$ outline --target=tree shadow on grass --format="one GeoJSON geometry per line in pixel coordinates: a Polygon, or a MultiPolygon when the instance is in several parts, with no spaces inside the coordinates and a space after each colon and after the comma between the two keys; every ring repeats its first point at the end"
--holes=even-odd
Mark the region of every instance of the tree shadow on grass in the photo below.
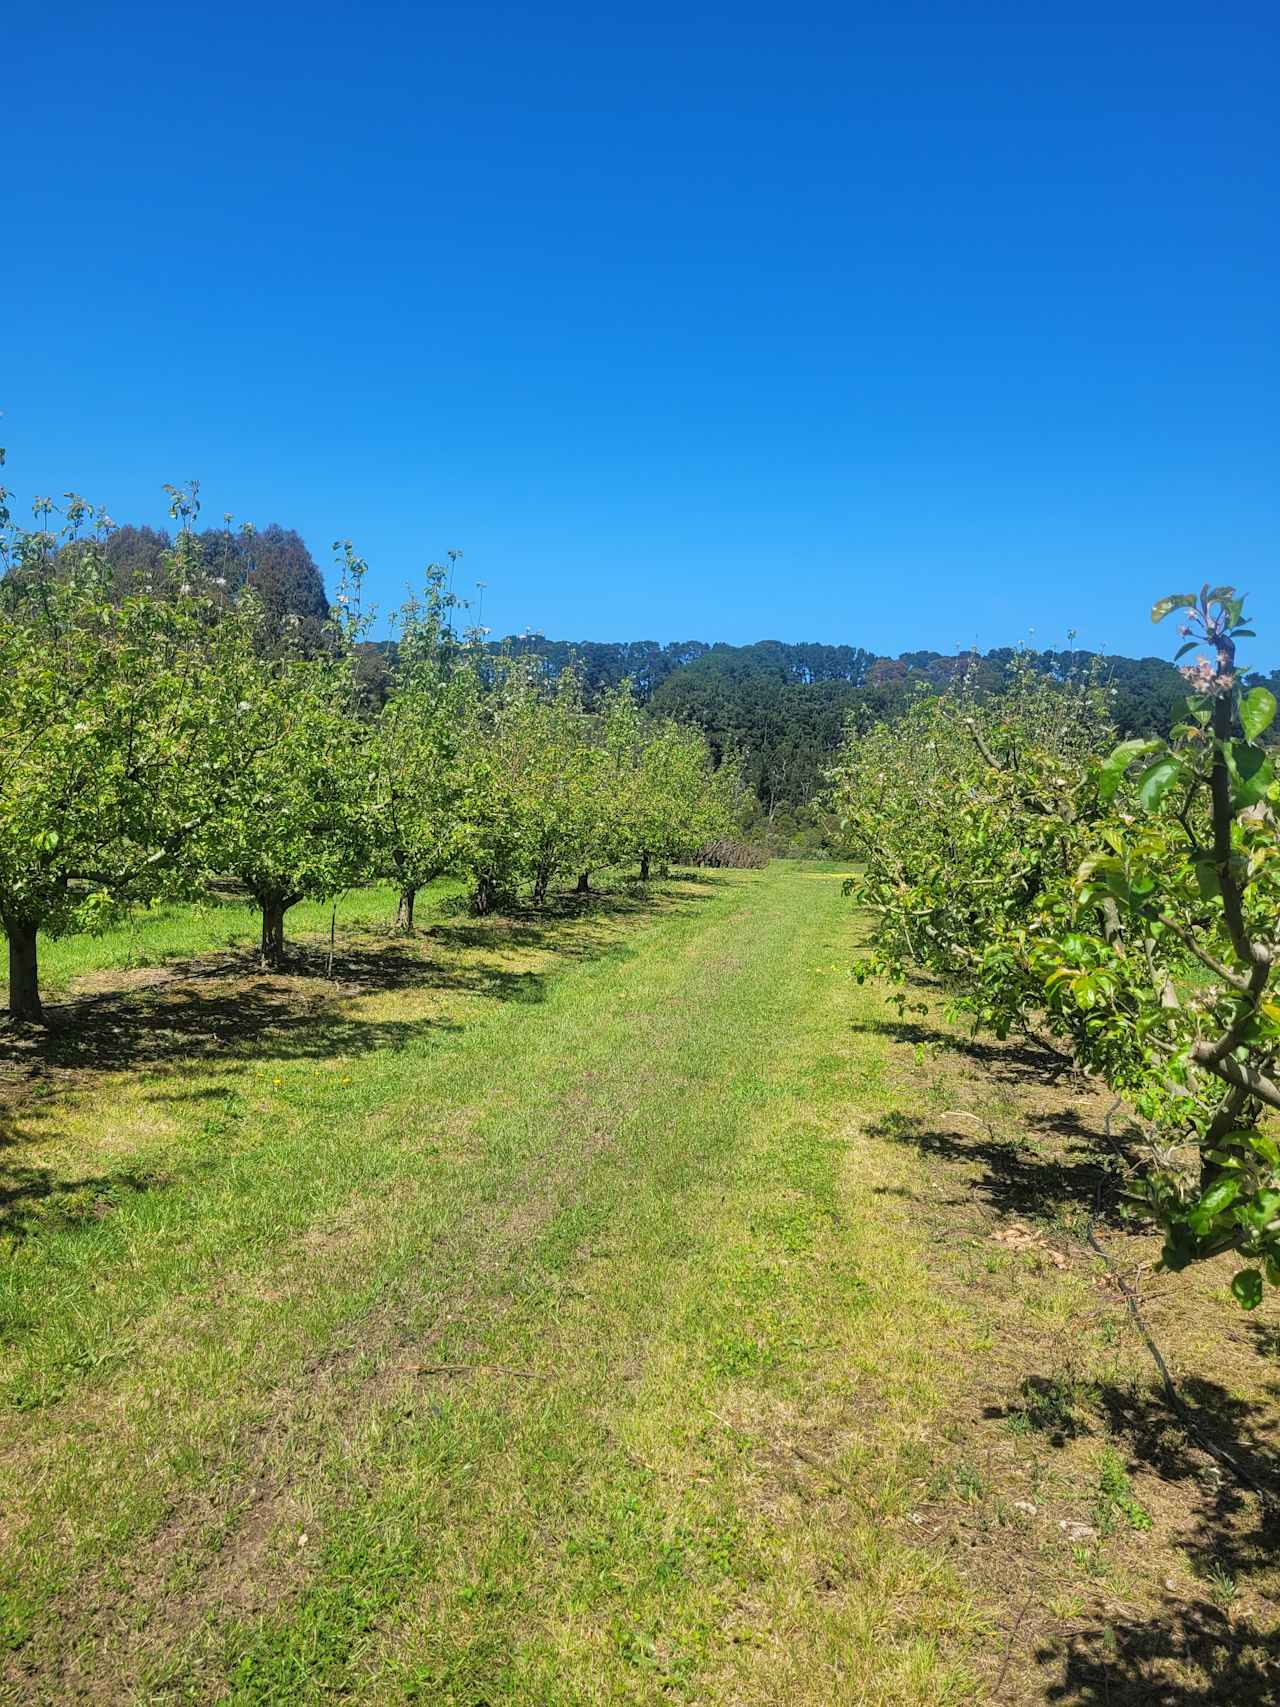
{"type": "Polygon", "coordinates": [[[613,922],[686,913],[712,898],[699,893],[674,895],[666,891],[639,887],[578,895],[572,892],[552,894],[540,907],[522,907],[476,917],[463,907],[422,929],[421,936],[459,948],[499,950],[505,948],[554,949],[561,959],[595,958],[618,948],[618,936],[608,928],[613,922]]]}
{"type": "Polygon", "coordinates": [[[319,1059],[401,1048],[428,1032],[460,1029],[455,1022],[434,1016],[382,1019],[342,1012],[339,999],[410,990],[533,1004],[545,1000],[550,977],[563,965],[629,952],[610,925],[620,918],[685,911],[700,904],[702,896],[608,894],[556,897],[543,908],[481,919],[444,918],[406,938],[338,943],[332,955],[323,940],[289,944],[286,964],[276,973],[264,971],[251,951],[230,951],[155,970],[144,980],[47,1003],[45,1027],[0,1025],[0,1060],[8,1056],[10,1082],[69,1072],[87,1073],[252,1055],[255,1060],[319,1059]],[[510,949],[554,952],[551,971],[505,968],[496,958],[510,949]],[[474,962],[453,958],[476,953],[474,962]]]}
{"type": "Polygon", "coordinates": [[[1208,1598],[1187,1603],[1169,1597],[1161,1614],[1147,1619],[1120,1616],[1037,1650],[1036,1659],[1059,1673],[1059,1680],[1046,1687],[1044,1699],[1074,1707],[1273,1707],[1280,1698],[1280,1637],[1233,1619],[1208,1598]]]}
{"type": "Polygon", "coordinates": [[[0,1249],[6,1241],[17,1242],[40,1230],[56,1226],[88,1226],[102,1219],[123,1201],[169,1184],[168,1177],[133,1169],[68,1179],[59,1177],[49,1167],[11,1164],[4,1152],[9,1144],[21,1141],[6,1135],[5,1128],[0,1125],[0,1249]]]}
{"type": "Polygon", "coordinates": [[[1042,1644],[1035,1657],[1058,1677],[1046,1690],[1046,1699],[1079,1707],[1273,1707],[1280,1698],[1280,1629],[1273,1610],[1280,1584],[1280,1454],[1273,1408],[1244,1400],[1214,1381],[1184,1376],[1178,1388],[1196,1431],[1190,1433],[1157,1391],[1104,1386],[1093,1395],[1110,1435],[1167,1483],[1181,1486],[1187,1516],[1180,1543],[1195,1581],[1189,1594],[1168,1595],[1158,1615],[1116,1615],[1042,1644]],[[1225,1451],[1267,1495],[1265,1501],[1234,1478],[1196,1441],[1195,1432],[1225,1451]],[[1248,1603],[1256,1592],[1274,1603],[1269,1616],[1257,1622],[1235,1609],[1237,1598],[1248,1603]]]}
{"type": "MultiPolygon", "coordinates": [[[[1190,1429],[1154,1384],[1125,1385],[1077,1381],[1069,1371],[1058,1378],[1029,1373],[1016,1403],[986,1410],[987,1418],[1008,1421],[1014,1416],[1056,1447],[1083,1435],[1111,1441],[1174,1488],[1181,1514],[1176,1539],[1191,1571],[1154,1611],[1117,1606],[1037,1644],[1035,1698],[1078,1707],[1270,1707],[1280,1702],[1280,1631],[1274,1609],[1280,1598],[1280,1448],[1275,1405],[1244,1398],[1211,1379],[1187,1375],[1177,1382],[1190,1429]],[[1234,1478],[1197,1439],[1198,1435],[1226,1452],[1264,1496],[1234,1478]],[[1272,1603],[1266,1612],[1257,1611],[1258,1597],[1272,1603]]],[[[1116,1214],[1125,1161],[1126,1141],[1118,1123],[1109,1139],[1100,1112],[1091,1124],[1075,1106],[1028,1107],[1028,1137],[1006,1137],[988,1121],[890,1115],[873,1129],[878,1135],[962,1167],[980,1197],[1001,1214],[1041,1219],[1068,1205],[1089,1211],[1118,1233],[1142,1233],[1142,1227],[1116,1214]]],[[[1061,1080],[1061,1063],[1049,1050],[959,1037],[918,1025],[888,1022],[872,1028],[905,1043],[936,1048],[966,1057],[993,1077],[1024,1091],[1061,1080]]],[[[1244,1323],[1263,1355],[1280,1356],[1280,1332],[1269,1323],[1244,1323]]],[[[1035,1102],[1066,1101],[1036,1093],[1035,1102]]]]}
{"type": "Polygon", "coordinates": [[[1065,1207],[1086,1208],[1114,1230],[1132,1233],[1140,1230],[1118,1211],[1123,1168],[1120,1156],[1106,1146],[1106,1139],[1069,1111],[1037,1118],[1039,1126],[1052,1130],[1053,1141],[1002,1136],[992,1125],[975,1117],[973,1129],[935,1117],[931,1119],[895,1112],[887,1115],[869,1129],[873,1136],[912,1146],[925,1155],[963,1164],[977,1176],[975,1188],[979,1196],[1002,1214],[1048,1220],[1065,1207]]]}
{"type": "Polygon", "coordinates": [[[430,1029],[455,1029],[441,1020],[377,1021],[343,1015],[329,997],[302,997],[285,986],[251,983],[244,967],[236,980],[230,969],[201,972],[199,979],[176,987],[172,982],[140,990],[101,993],[49,1006],[49,1026],[10,1037],[15,1066],[48,1085],[60,1073],[86,1074],[216,1060],[231,1063],[250,1055],[256,1061],[314,1059],[398,1048],[430,1029]]]}
{"type": "Polygon", "coordinates": [[[1025,1085],[1030,1078],[1046,1084],[1056,1084],[1073,1069],[1070,1060],[1050,1047],[1030,1039],[1007,1040],[1003,1041],[953,1033],[914,1021],[873,1018],[857,1028],[908,1045],[945,1051],[971,1061],[997,1080],[1025,1085]]]}

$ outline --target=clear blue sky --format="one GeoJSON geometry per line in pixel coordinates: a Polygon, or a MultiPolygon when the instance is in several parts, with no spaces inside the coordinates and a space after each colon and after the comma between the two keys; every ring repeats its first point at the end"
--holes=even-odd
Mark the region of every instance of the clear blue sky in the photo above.
{"type": "Polygon", "coordinates": [[[1143,615],[1155,595],[1208,577],[1252,588],[1264,629],[1256,660],[1280,662],[1280,21],[1274,3],[1143,4],[582,4],[69,6],[53,2],[6,18],[2,86],[7,244],[0,284],[0,435],[18,493],[77,488],[124,519],[162,522],[161,482],[199,475],[207,511],[298,526],[325,567],[330,540],[350,534],[371,562],[374,597],[385,608],[429,557],[463,546],[466,582],[486,580],[485,623],[576,638],[813,638],[897,650],[1063,637],[1133,653],[1168,649],[1143,615]]]}

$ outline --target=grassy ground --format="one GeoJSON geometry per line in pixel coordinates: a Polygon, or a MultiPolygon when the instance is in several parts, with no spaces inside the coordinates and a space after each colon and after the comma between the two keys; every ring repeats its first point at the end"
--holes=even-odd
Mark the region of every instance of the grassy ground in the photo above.
{"type": "MultiPolygon", "coordinates": [[[[211,900],[199,905],[162,904],[132,910],[126,921],[102,935],[39,941],[41,982],[43,993],[56,999],[78,980],[118,971],[180,963],[212,951],[251,949],[260,939],[260,916],[254,906],[240,902],[211,900]]],[[[328,934],[333,917],[344,936],[357,929],[379,926],[395,916],[396,892],[382,885],[346,892],[333,904],[303,902],[288,910],[287,926],[290,937],[315,937],[328,934]]],[[[442,880],[422,892],[422,905],[429,909],[432,900],[460,891],[462,884],[442,880]]],[[[0,956],[0,1006],[7,997],[6,963],[0,956]]]]}
{"type": "MultiPolygon", "coordinates": [[[[239,947],[252,922],[148,920],[146,942],[69,948],[50,1040],[15,1040],[0,1093],[0,1157],[8,1247],[0,1285],[4,1700],[310,1702],[775,1704],[1273,1700],[1277,1665],[1275,1540],[1262,1512],[1163,1411],[1121,1299],[1084,1237],[1079,1203],[1107,1202],[1106,1173],[1088,1139],[1102,1112],[1082,1088],[1049,1083],[1044,1061],[962,1047],[941,1023],[901,1027],[845,974],[855,930],[835,874],[783,864],[758,873],[712,873],[510,920],[474,921],[428,903],[411,943],[385,934],[386,896],[351,901],[331,979],[321,938],[288,975],[260,976],[239,947]]],[[[1232,1314],[1219,1275],[1140,1284],[1203,1422],[1260,1474],[1275,1474],[1275,1325],[1232,1314]]],[[[1099,1235],[1131,1277],[1152,1244],[1104,1220],[1099,1235]]]]}

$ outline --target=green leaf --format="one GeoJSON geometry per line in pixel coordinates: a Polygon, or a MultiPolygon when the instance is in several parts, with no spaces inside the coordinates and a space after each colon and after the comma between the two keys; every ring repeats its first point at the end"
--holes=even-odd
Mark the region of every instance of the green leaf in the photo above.
{"type": "Polygon", "coordinates": [[[1277,702],[1274,694],[1264,686],[1255,686],[1242,700],[1240,706],[1240,720],[1246,738],[1251,742],[1256,741],[1272,722],[1277,710],[1277,702]]]}
{"type": "Polygon", "coordinates": [[[1181,593],[1168,595],[1156,602],[1152,608],[1152,622],[1158,623],[1174,610],[1181,608],[1196,607],[1196,594],[1181,593]]]}
{"type": "Polygon", "coordinates": [[[1264,1229],[1274,1221],[1280,1208],[1280,1191],[1268,1187],[1257,1191],[1248,1207],[1248,1218],[1252,1224],[1260,1229],[1264,1229]]]}
{"type": "Polygon", "coordinates": [[[1220,884],[1217,869],[1213,862],[1208,859],[1197,862],[1194,869],[1198,891],[1201,899],[1208,901],[1217,898],[1220,894],[1220,884]]]}
{"type": "Polygon", "coordinates": [[[1231,1283],[1231,1290],[1238,1303],[1247,1310],[1255,1309],[1261,1302],[1263,1295],[1263,1282],[1261,1273],[1255,1268],[1240,1270],[1234,1277],[1231,1283]]]}
{"type": "Polygon", "coordinates": [[[1144,771],[1138,780],[1137,790],[1139,803],[1146,812],[1155,812],[1170,788],[1184,773],[1182,764],[1175,757],[1169,756],[1159,760],[1144,771]]]}
{"type": "Polygon", "coordinates": [[[1233,807],[1237,812],[1246,809],[1265,797],[1274,778],[1274,773],[1267,755],[1262,749],[1243,742],[1232,742],[1227,749],[1228,765],[1236,780],[1232,798],[1233,807]]]}
{"type": "Polygon", "coordinates": [[[1109,801],[1115,794],[1130,764],[1139,757],[1161,749],[1162,743],[1150,739],[1134,738],[1122,742],[1113,750],[1102,764],[1099,776],[1099,794],[1104,801],[1109,801]]]}
{"type": "Polygon", "coordinates": [[[1202,1196],[1193,1213],[1210,1218],[1215,1217],[1234,1202],[1240,1190],[1240,1180],[1236,1175],[1217,1180],[1202,1196]]]}

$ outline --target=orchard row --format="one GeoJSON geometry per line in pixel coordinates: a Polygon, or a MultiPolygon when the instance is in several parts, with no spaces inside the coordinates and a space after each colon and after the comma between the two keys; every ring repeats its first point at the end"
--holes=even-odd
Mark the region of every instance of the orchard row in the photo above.
{"type": "Polygon", "coordinates": [[[1048,679],[1027,666],[1001,697],[955,691],[922,697],[903,719],[849,737],[832,781],[849,851],[863,864],[851,888],[875,920],[873,950],[863,965],[904,985],[913,967],[936,975],[974,1026],[1046,1040],[1127,1102],[1141,1124],[1138,1154],[1127,1159],[1129,1203],[1163,1225],[1167,1268],[1232,1251],[1244,1259],[1231,1285],[1241,1305],[1258,1304],[1266,1281],[1280,1286],[1280,989],[1280,787],[1274,773],[1274,695],[1240,678],[1236,642],[1252,636],[1233,588],[1206,588],[1160,601],[1152,616],[1181,612],[1188,692],[1185,714],[1165,739],[1116,741],[1099,679],[1048,679]]]}
{"type": "Polygon", "coordinates": [[[424,595],[400,612],[389,696],[376,708],[363,696],[357,662],[360,562],[345,545],[343,591],[319,643],[272,628],[251,591],[228,597],[187,530],[178,536],[161,587],[119,597],[88,510],[73,500],[58,531],[5,528],[0,605],[0,912],[9,947],[11,1014],[39,1019],[38,938],[103,925],[124,905],[233,885],[261,908],[263,959],[279,962],[288,908],[371,879],[393,880],[400,892],[400,923],[411,928],[416,891],[442,873],[464,874],[478,913],[528,895],[538,903],[564,877],[587,889],[592,869],[632,862],[647,879],[652,865],[690,856],[734,827],[739,783],[732,763],[715,768],[698,732],[642,714],[625,685],[588,710],[573,669],[547,683],[535,660],[496,658],[456,632],[443,569],[429,569],[424,595]]]}

